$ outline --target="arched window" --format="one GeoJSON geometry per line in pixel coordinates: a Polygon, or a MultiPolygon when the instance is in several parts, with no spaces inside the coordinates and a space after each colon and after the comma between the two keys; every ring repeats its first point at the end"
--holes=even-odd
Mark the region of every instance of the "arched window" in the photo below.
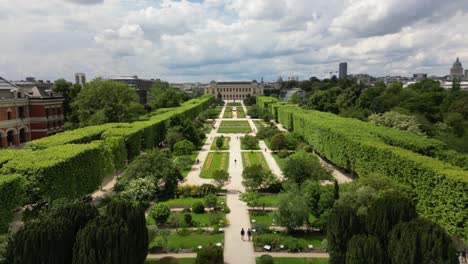
{"type": "Polygon", "coordinates": [[[7,132],[7,145],[9,146],[13,146],[15,144],[14,141],[14,132],[15,131],[11,130],[7,132]]]}

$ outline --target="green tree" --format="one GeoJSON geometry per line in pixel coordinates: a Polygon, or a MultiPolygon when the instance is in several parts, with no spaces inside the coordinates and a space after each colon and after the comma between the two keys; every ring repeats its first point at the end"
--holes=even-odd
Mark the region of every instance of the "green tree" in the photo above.
{"type": "Polygon", "coordinates": [[[168,219],[171,213],[171,212],[170,208],[163,204],[157,204],[152,208],[150,212],[150,216],[155,220],[157,224],[165,224],[168,219]]]}
{"type": "Polygon", "coordinates": [[[257,190],[262,188],[266,188],[271,185],[274,181],[275,179],[271,172],[268,170],[263,169],[262,165],[258,164],[254,164],[256,165],[249,166],[245,168],[242,175],[244,180],[243,179],[242,183],[247,189],[252,190],[257,190]]]}
{"type": "Polygon", "coordinates": [[[195,160],[189,155],[186,155],[182,156],[178,156],[175,160],[174,162],[179,171],[189,170],[192,166],[193,165],[195,160]]]}
{"type": "Polygon", "coordinates": [[[297,187],[293,187],[293,188],[284,193],[278,194],[278,210],[276,213],[278,222],[281,226],[285,226],[289,232],[293,231],[295,228],[300,227],[305,224],[308,220],[309,212],[307,204],[305,197],[301,191],[297,187]]]}
{"type": "Polygon", "coordinates": [[[334,183],[334,200],[338,200],[339,198],[339,185],[337,180],[335,178],[334,183]]]}
{"type": "Polygon", "coordinates": [[[425,134],[421,130],[420,126],[421,126],[416,117],[399,113],[398,112],[390,111],[391,112],[386,112],[382,114],[373,114],[368,117],[369,121],[374,124],[388,127],[395,128],[402,130],[406,130],[420,135],[425,134]]]}
{"type": "Polygon", "coordinates": [[[286,158],[284,165],[283,172],[286,178],[295,183],[300,185],[307,180],[323,180],[328,178],[329,176],[328,172],[324,170],[321,166],[319,161],[316,157],[304,152],[298,152],[286,158]]]}
{"type": "Polygon", "coordinates": [[[355,235],[360,233],[362,229],[362,225],[359,219],[355,213],[353,209],[347,206],[336,204],[330,212],[327,224],[327,235],[328,249],[330,256],[329,260],[331,264],[344,264],[345,262],[346,253],[348,241],[355,235]]]}
{"type": "Polygon", "coordinates": [[[126,199],[137,202],[142,202],[152,200],[157,192],[157,187],[156,187],[153,179],[149,178],[135,178],[137,179],[130,180],[123,191],[121,192],[121,196],[126,199]]]}
{"type": "Polygon", "coordinates": [[[7,263],[17,264],[42,263],[71,263],[73,256],[73,247],[77,232],[98,215],[96,208],[89,205],[77,202],[59,202],[51,206],[53,207],[42,214],[35,220],[28,222],[12,235],[7,245],[6,256],[7,263]]]}
{"type": "Polygon", "coordinates": [[[270,144],[270,149],[276,151],[283,150],[281,149],[286,149],[287,147],[286,137],[285,137],[284,133],[276,133],[272,138],[270,144]]]}
{"type": "Polygon", "coordinates": [[[384,250],[381,245],[377,237],[369,235],[355,235],[349,240],[346,253],[346,264],[366,264],[370,263],[377,264],[382,264],[386,263],[385,258],[384,250]]]}
{"type": "Polygon", "coordinates": [[[443,263],[445,264],[458,263],[456,252],[453,242],[449,235],[438,225],[428,220],[422,218],[418,218],[408,222],[403,222],[394,227],[389,235],[388,250],[389,263],[407,264],[428,263],[443,263]]]}
{"type": "Polygon", "coordinates": [[[409,199],[395,192],[388,192],[374,201],[369,210],[365,221],[366,223],[366,228],[369,233],[374,235],[379,238],[383,246],[386,247],[387,236],[394,226],[401,222],[405,222],[409,221],[417,216],[415,207],[409,199]]]}
{"type": "Polygon", "coordinates": [[[218,150],[222,149],[222,148],[224,144],[224,139],[223,137],[219,137],[217,138],[215,143],[218,150]]]}
{"type": "Polygon", "coordinates": [[[220,189],[221,189],[229,182],[230,178],[229,173],[225,170],[216,170],[215,172],[214,170],[212,177],[215,185],[220,189]]]}
{"type": "Polygon", "coordinates": [[[137,95],[134,89],[125,84],[113,81],[97,79],[86,84],[82,90],[71,104],[73,109],[76,113],[81,126],[96,125],[108,122],[129,122],[134,120],[139,116],[143,114],[144,110],[143,106],[138,103],[137,95]]]}
{"type": "Polygon", "coordinates": [[[179,106],[183,101],[188,99],[188,96],[183,92],[179,90],[173,88],[166,82],[160,81],[153,85],[153,86],[150,90],[149,94],[150,96],[150,100],[149,104],[153,109],[164,108],[175,107],[179,106]]]}
{"type": "Polygon", "coordinates": [[[248,191],[240,195],[240,200],[244,202],[250,207],[255,207],[259,206],[260,202],[260,197],[258,193],[259,192],[252,191],[248,191]]]}
{"type": "Polygon", "coordinates": [[[258,142],[258,141],[257,137],[253,136],[247,135],[241,138],[241,144],[243,145],[245,149],[252,150],[259,149],[258,142]]]}
{"type": "Polygon", "coordinates": [[[119,182],[119,186],[125,190],[130,180],[140,178],[147,178],[152,180],[156,188],[155,197],[172,197],[175,193],[178,183],[184,179],[172,160],[168,158],[159,151],[157,150],[152,150],[147,153],[139,156],[129,165],[119,182]]]}
{"type": "Polygon", "coordinates": [[[70,82],[69,82],[64,79],[59,79],[54,82],[54,84],[52,87],[53,92],[61,94],[64,98],[64,112],[65,120],[69,122],[77,123],[78,121],[76,115],[75,116],[72,110],[71,105],[71,104],[81,91],[82,87],[81,85],[74,85],[70,82]]]}
{"type": "Polygon", "coordinates": [[[207,208],[216,208],[217,204],[217,197],[215,195],[211,194],[205,196],[204,201],[204,206],[207,208]]]}
{"type": "Polygon", "coordinates": [[[192,153],[194,149],[195,148],[193,143],[190,141],[185,139],[183,140],[178,142],[174,144],[173,149],[174,149],[173,153],[178,156],[188,155],[192,154],[192,153]]]}

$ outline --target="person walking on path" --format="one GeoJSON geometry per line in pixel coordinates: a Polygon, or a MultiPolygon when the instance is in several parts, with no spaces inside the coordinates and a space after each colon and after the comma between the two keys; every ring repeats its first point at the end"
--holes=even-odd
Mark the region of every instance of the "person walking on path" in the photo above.
{"type": "Polygon", "coordinates": [[[244,241],[244,238],[245,232],[243,227],[241,230],[241,240],[244,241]]]}
{"type": "Polygon", "coordinates": [[[251,229],[249,228],[247,232],[248,237],[248,241],[251,241],[252,233],[251,229]]]}
{"type": "Polygon", "coordinates": [[[267,148],[265,148],[265,152],[267,152],[267,148]]]}
{"type": "Polygon", "coordinates": [[[236,165],[237,160],[235,158],[234,161],[236,165]]]}

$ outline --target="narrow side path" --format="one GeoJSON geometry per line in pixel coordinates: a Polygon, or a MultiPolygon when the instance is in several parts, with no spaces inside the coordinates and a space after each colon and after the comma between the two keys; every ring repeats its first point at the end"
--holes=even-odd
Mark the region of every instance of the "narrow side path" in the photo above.
{"type": "Polygon", "coordinates": [[[282,180],[284,177],[283,173],[276,161],[272,155],[272,151],[271,151],[263,140],[260,140],[259,142],[259,146],[262,151],[263,149],[263,155],[271,171],[278,179],[282,180]],[[266,148],[266,153],[265,151],[266,148]]]}
{"type": "Polygon", "coordinates": [[[227,187],[227,204],[231,211],[227,216],[230,225],[225,230],[224,257],[225,263],[232,264],[255,264],[255,258],[253,246],[253,242],[243,241],[242,242],[240,232],[242,227],[246,231],[251,227],[249,218],[247,205],[239,199],[240,193],[246,191],[242,183],[242,174],[243,170],[242,165],[241,149],[240,140],[237,139],[237,134],[235,134],[230,141],[230,161],[228,170],[231,180],[227,187]]]}

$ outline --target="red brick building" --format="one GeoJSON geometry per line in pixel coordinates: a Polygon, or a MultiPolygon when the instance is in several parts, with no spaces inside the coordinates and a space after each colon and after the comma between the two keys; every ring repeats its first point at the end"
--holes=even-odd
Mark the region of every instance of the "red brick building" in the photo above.
{"type": "Polygon", "coordinates": [[[44,89],[36,86],[28,88],[21,88],[6,80],[0,77],[0,148],[4,148],[18,146],[28,141],[48,136],[63,131],[64,118],[63,111],[63,97],[55,96],[44,89]]]}

